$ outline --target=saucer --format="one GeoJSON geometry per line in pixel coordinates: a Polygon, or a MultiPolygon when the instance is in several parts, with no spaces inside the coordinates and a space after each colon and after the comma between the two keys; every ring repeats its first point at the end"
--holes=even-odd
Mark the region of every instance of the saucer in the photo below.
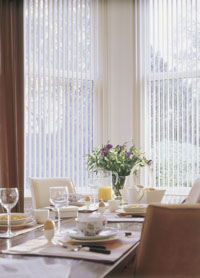
{"type": "Polygon", "coordinates": [[[81,207],[85,205],[85,202],[83,201],[77,201],[75,202],[69,202],[69,206],[70,205],[78,207],[81,207]]]}
{"type": "Polygon", "coordinates": [[[116,236],[117,232],[117,230],[113,228],[106,228],[97,235],[93,236],[86,236],[81,232],[75,228],[75,229],[70,230],[67,234],[70,238],[78,240],[92,240],[107,239],[116,236]]]}
{"type": "Polygon", "coordinates": [[[136,213],[145,213],[148,206],[147,204],[131,204],[123,206],[123,210],[128,213],[133,213],[131,212],[136,213]]]}
{"type": "Polygon", "coordinates": [[[67,238],[65,238],[65,241],[69,241],[69,240],[74,242],[81,243],[94,243],[105,242],[109,242],[117,240],[123,238],[125,236],[124,232],[120,231],[117,231],[116,235],[113,236],[108,238],[94,239],[72,239],[71,237],[67,238]]]}
{"type": "Polygon", "coordinates": [[[136,212],[131,211],[129,212],[125,212],[124,209],[119,209],[115,211],[116,213],[121,214],[127,215],[138,216],[145,216],[146,211],[136,212]]]}

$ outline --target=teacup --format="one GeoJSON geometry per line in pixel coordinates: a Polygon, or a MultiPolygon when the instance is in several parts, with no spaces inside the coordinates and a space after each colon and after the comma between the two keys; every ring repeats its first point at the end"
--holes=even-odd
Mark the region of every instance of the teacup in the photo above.
{"type": "Polygon", "coordinates": [[[109,200],[108,203],[109,208],[111,212],[115,212],[114,211],[119,208],[120,204],[120,200],[109,200]]]}
{"type": "Polygon", "coordinates": [[[70,202],[78,202],[81,198],[81,194],[77,193],[69,193],[69,199],[68,197],[69,201],[70,202]]]}
{"type": "Polygon", "coordinates": [[[90,217],[77,218],[76,220],[76,223],[77,229],[81,231],[85,236],[95,236],[99,234],[105,227],[107,222],[105,217],[101,216],[92,216],[90,217]]]}

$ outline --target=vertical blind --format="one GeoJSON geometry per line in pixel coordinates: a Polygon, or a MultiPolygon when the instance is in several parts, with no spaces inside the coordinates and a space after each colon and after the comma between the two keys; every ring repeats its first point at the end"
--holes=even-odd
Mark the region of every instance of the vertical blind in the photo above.
{"type": "Polygon", "coordinates": [[[76,186],[84,186],[88,178],[86,168],[86,155],[91,152],[93,147],[94,129],[94,113],[95,83],[97,72],[97,4],[96,0],[56,0],[52,1],[44,0],[24,0],[25,68],[25,182],[28,190],[28,177],[71,177],[76,186]]]}
{"type": "Polygon", "coordinates": [[[199,111],[200,107],[200,3],[196,0],[137,0],[137,6],[138,16],[140,19],[137,23],[137,27],[140,31],[140,39],[143,44],[143,53],[141,50],[141,62],[143,58],[143,77],[145,101],[145,107],[146,135],[146,147],[153,162],[153,169],[155,177],[155,184],[159,187],[165,187],[170,190],[187,191],[195,178],[200,172],[200,139],[199,135],[200,127],[200,115],[199,111]]]}

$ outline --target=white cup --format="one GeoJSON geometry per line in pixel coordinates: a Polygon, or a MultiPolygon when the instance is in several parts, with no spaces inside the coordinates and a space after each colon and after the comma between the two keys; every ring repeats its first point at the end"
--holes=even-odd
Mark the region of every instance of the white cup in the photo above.
{"type": "Polygon", "coordinates": [[[119,208],[120,204],[120,200],[109,200],[108,203],[109,208],[111,212],[115,212],[114,211],[119,208]]]}
{"type": "Polygon", "coordinates": [[[101,232],[105,227],[107,222],[105,217],[101,216],[88,216],[90,217],[85,216],[87,217],[77,218],[75,219],[77,228],[86,236],[95,236],[101,232]]]}
{"type": "Polygon", "coordinates": [[[141,203],[141,201],[144,195],[144,189],[139,187],[133,186],[131,187],[129,187],[127,193],[128,204],[137,204],[141,203]]]}
{"type": "Polygon", "coordinates": [[[35,219],[38,224],[44,224],[49,217],[49,210],[45,209],[35,209],[34,211],[34,215],[35,219]]]}

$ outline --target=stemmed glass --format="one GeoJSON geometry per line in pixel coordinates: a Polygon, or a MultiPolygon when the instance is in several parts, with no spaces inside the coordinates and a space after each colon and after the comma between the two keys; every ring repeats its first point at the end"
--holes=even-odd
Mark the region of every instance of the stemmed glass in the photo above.
{"type": "Polygon", "coordinates": [[[67,205],[68,201],[68,188],[65,186],[57,186],[55,187],[50,187],[50,193],[49,191],[50,196],[50,200],[51,204],[55,206],[57,210],[58,214],[58,227],[57,234],[59,235],[61,234],[60,223],[60,208],[65,205],[67,205]]]}
{"type": "Polygon", "coordinates": [[[18,189],[16,188],[0,188],[0,202],[3,207],[7,210],[7,232],[3,236],[10,237],[15,234],[11,232],[10,217],[10,213],[12,208],[17,204],[19,196],[18,189]]]}

